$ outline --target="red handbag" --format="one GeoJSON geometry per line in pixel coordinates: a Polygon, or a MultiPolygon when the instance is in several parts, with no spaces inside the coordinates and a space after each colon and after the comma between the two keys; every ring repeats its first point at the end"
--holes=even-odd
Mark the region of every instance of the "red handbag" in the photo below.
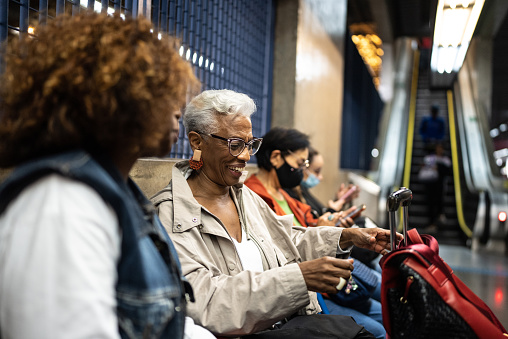
{"type": "Polygon", "coordinates": [[[392,193],[388,200],[388,209],[390,213],[390,227],[394,236],[396,227],[394,214],[400,204],[404,205],[404,242],[398,249],[392,236],[392,244],[393,251],[382,258],[380,262],[382,270],[381,300],[384,326],[387,332],[387,337],[396,338],[508,338],[507,331],[486,304],[461,281],[439,255],[439,244],[431,235],[419,235],[416,229],[407,230],[407,208],[412,197],[411,191],[403,187],[399,191],[392,193]]]}

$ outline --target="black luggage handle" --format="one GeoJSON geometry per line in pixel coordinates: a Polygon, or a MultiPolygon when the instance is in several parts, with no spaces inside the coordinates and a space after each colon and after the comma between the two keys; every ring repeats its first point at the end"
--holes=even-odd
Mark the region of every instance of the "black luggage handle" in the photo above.
{"type": "Polygon", "coordinates": [[[403,235],[404,237],[402,241],[403,246],[407,245],[406,239],[407,237],[407,228],[408,212],[408,208],[411,203],[412,197],[412,191],[405,187],[401,187],[400,189],[390,194],[387,200],[387,210],[389,213],[390,235],[391,247],[392,251],[397,248],[397,244],[396,229],[397,231],[395,213],[398,209],[401,204],[403,207],[403,235]]]}

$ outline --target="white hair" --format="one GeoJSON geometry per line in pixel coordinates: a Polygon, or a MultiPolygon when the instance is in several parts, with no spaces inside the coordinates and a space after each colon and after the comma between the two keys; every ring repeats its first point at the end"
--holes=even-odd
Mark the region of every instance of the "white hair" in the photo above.
{"type": "Polygon", "coordinates": [[[245,94],[240,93],[230,90],[224,89],[222,90],[208,90],[203,92],[191,100],[185,109],[183,119],[183,123],[187,134],[192,131],[211,134],[216,133],[219,128],[218,120],[220,115],[230,115],[239,114],[249,118],[256,110],[256,106],[253,100],[245,94]]]}

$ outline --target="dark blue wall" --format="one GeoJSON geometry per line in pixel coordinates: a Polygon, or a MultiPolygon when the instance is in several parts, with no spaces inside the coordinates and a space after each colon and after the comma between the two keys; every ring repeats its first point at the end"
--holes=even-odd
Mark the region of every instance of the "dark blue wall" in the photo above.
{"type": "Polygon", "coordinates": [[[349,34],[346,40],[345,52],[344,97],[342,124],[341,159],[341,168],[345,169],[366,170],[370,170],[371,154],[378,132],[378,124],[384,105],[373,83],[372,78],[349,34]]]}

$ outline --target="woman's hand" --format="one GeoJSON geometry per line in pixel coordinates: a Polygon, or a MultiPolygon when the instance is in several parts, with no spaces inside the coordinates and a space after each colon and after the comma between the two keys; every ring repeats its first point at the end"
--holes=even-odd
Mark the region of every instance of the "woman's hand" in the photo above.
{"type": "Polygon", "coordinates": [[[345,218],[347,214],[348,213],[354,209],[349,209],[346,211],[337,212],[333,213],[327,212],[318,218],[317,225],[318,226],[336,226],[338,222],[339,224],[338,226],[347,228],[352,226],[354,223],[353,219],[349,218],[345,218]]]}
{"type": "MultiPolygon", "coordinates": [[[[341,248],[346,248],[354,244],[359,247],[371,250],[384,255],[391,250],[390,235],[390,231],[382,228],[375,227],[373,228],[348,228],[343,230],[339,244],[341,248]]],[[[403,238],[402,234],[396,232],[397,242],[401,241],[403,238]]]]}
{"type": "Polygon", "coordinates": [[[322,258],[306,261],[298,264],[300,268],[309,291],[313,291],[321,293],[338,293],[337,286],[340,282],[341,277],[348,280],[354,267],[353,266],[353,259],[339,259],[331,257],[322,257],[322,258]]]}
{"type": "Polygon", "coordinates": [[[328,208],[330,208],[334,210],[340,210],[344,207],[345,201],[341,199],[337,199],[339,200],[329,200],[328,203],[328,208]]]}
{"type": "Polygon", "coordinates": [[[335,200],[328,200],[328,207],[338,211],[342,209],[346,203],[350,202],[354,199],[358,197],[360,191],[359,187],[351,184],[346,186],[343,182],[337,191],[335,200]],[[354,192],[347,194],[349,190],[354,187],[355,187],[354,192]]]}

